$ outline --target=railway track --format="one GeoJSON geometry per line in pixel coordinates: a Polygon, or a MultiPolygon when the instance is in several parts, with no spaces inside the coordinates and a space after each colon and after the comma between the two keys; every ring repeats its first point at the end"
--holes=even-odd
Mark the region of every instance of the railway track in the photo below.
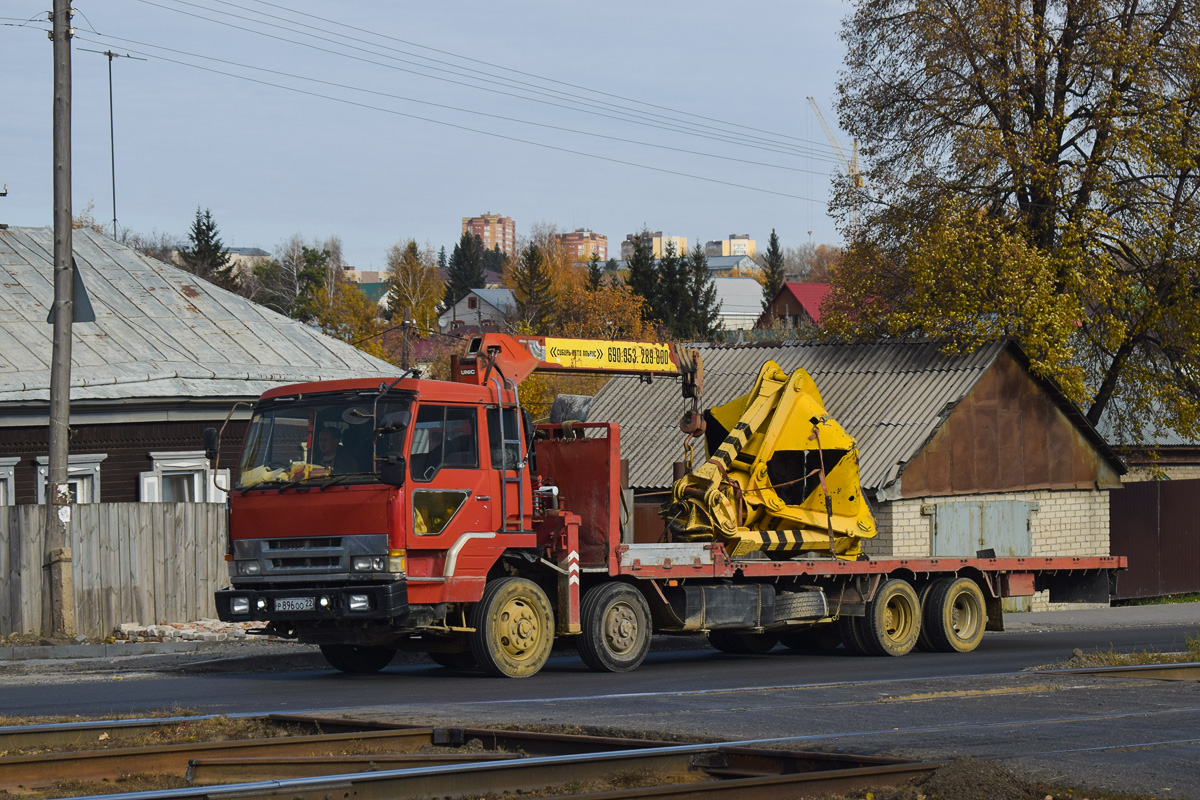
{"type": "Polygon", "coordinates": [[[295,800],[353,796],[358,799],[433,796],[452,798],[561,787],[564,796],[578,794],[579,788],[600,787],[610,791],[607,797],[776,797],[785,785],[805,785],[805,792],[819,794],[868,786],[894,785],[934,770],[940,762],[914,762],[891,758],[788,750],[725,743],[683,744],[641,739],[465,727],[437,728],[396,725],[340,717],[273,715],[252,718],[287,727],[291,735],[261,739],[131,747],[122,742],[180,722],[176,719],[42,725],[0,729],[0,741],[8,748],[87,747],[63,752],[0,756],[0,790],[55,798],[55,786],[65,778],[118,787],[120,777],[131,774],[170,775],[186,777],[187,786],[150,793],[131,792],[138,797],[273,799],[284,793],[295,800]],[[92,748],[99,740],[115,747],[92,748]]]}

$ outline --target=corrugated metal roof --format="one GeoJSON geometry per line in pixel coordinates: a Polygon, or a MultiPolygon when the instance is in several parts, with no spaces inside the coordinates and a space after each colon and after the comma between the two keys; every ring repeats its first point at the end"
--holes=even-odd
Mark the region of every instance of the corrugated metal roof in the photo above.
{"type": "MultiPolygon", "coordinates": [[[[747,392],[765,360],[774,360],[788,372],[802,366],[815,380],[828,410],[859,442],[862,483],[867,490],[878,491],[895,480],[902,465],[912,458],[1006,347],[1004,342],[989,343],[973,353],[959,358],[942,354],[937,343],[904,341],[841,344],[796,342],[734,346],[720,345],[702,347],[705,378],[703,406],[717,406],[747,392]]],[[[638,488],[664,488],[671,484],[672,462],[683,459],[683,437],[676,424],[686,402],[680,398],[678,380],[660,380],[647,385],[634,377],[615,377],[595,396],[588,419],[617,422],[621,425],[622,457],[629,459],[630,483],[638,488]]]]}
{"type": "MultiPolygon", "coordinates": [[[[279,384],[316,380],[396,375],[400,369],[311,328],[206,282],[182,270],[147,257],[96,232],[84,229],[72,232],[75,260],[97,316],[96,322],[72,325],[72,401],[185,397],[254,397],[279,384]]],[[[53,233],[51,228],[12,228],[0,230],[0,403],[48,402],[52,328],[45,320],[53,300],[53,233]]]]}

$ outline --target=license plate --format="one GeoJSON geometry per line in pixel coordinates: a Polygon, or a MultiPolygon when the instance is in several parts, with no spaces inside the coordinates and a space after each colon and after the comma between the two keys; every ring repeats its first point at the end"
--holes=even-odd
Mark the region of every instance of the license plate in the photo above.
{"type": "Polygon", "coordinates": [[[312,611],[315,607],[315,598],[311,597],[288,597],[274,599],[274,610],[286,612],[303,611],[312,611]]]}

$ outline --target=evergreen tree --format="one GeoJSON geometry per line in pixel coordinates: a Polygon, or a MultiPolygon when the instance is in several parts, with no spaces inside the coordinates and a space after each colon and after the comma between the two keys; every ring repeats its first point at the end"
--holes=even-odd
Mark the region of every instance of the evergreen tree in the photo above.
{"type": "Polygon", "coordinates": [[[598,253],[593,252],[590,257],[588,264],[588,275],[587,279],[589,289],[593,292],[597,291],[601,288],[604,272],[598,253]]]}
{"type": "Polygon", "coordinates": [[[494,272],[502,276],[504,274],[508,261],[508,257],[497,244],[492,250],[486,250],[482,251],[482,260],[483,268],[487,271],[494,272]]]}
{"type": "Polygon", "coordinates": [[[296,279],[298,291],[289,315],[302,322],[311,322],[317,318],[322,307],[320,297],[326,297],[328,266],[330,259],[330,250],[301,246],[300,261],[296,266],[296,279]]]}
{"type": "Polygon", "coordinates": [[[220,238],[218,229],[209,208],[202,211],[197,206],[196,215],[189,233],[190,246],[180,249],[179,257],[185,270],[224,289],[235,292],[239,289],[238,272],[220,238]]]}
{"type": "Polygon", "coordinates": [[[654,297],[651,301],[654,317],[662,321],[674,338],[685,338],[689,332],[692,313],[690,306],[688,258],[677,251],[674,242],[668,242],[658,262],[658,286],[654,297]]]}
{"type": "Polygon", "coordinates": [[[458,244],[456,244],[448,262],[448,273],[444,300],[445,308],[450,309],[472,289],[485,287],[486,282],[483,264],[483,251],[481,239],[477,236],[465,231],[458,244]]]}
{"type": "Polygon", "coordinates": [[[440,247],[437,257],[437,267],[444,274],[448,266],[447,255],[445,246],[444,245],[440,247]]]}
{"type": "Polygon", "coordinates": [[[780,246],[776,231],[772,229],[769,239],[768,248],[764,258],[765,262],[763,271],[765,280],[762,289],[763,296],[762,307],[765,311],[778,292],[782,289],[785,281],[784,257],[780,246]]]}
{"type": "Polygon", "coordinates": [[[627,284],[634,294],[644,300],[645,304],[642,308],[644,318],[647,322],[662,318],[655,316],[657,306],[656,299],[659,281],[658,269],[653,254],[653,246],[648,231],[644,230],[634,237],[634,250],[628,262],[628,271],[627,284]]]}
{"type": "Polygon", "coordinates": [[[511,268],[510,283],[517,305],[517,312],[521,322],[525,323],[533,334],[544,335],[547,331],[554,303],[549,266],[541,249],[535,244],[530,244],[523,251],[520,258],[511,268]]]}
{"type": "Polygon", "coordinates": [[[608,272],[615,273],[619,269],[619,265],[616,259],[610,257],[606,263],[605,268],[608,272]]]}
{"type": "Polygon", "coordinates": [[[690,314],[685,338],[700,339],[711,339],[721,328],[719,317],[721,305],[716,299],[716,286],[710,275],[707,257],[698,241],[688,261],[688,306],[690,314]]]}

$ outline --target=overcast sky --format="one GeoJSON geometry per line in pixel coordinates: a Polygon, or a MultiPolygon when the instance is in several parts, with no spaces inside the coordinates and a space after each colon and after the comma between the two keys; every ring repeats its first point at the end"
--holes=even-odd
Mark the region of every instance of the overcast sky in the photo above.
{"type": "MultiPolygon", "coordinates": [[[[211,209],[227,246],[274,248],[294,232],[310,240],[340,235],[349,261],[363,270],[383,267],[388,246],[406,237],[451,249],[460,235],[461,218],[489,212],[511,216],[522,236],[537,222],[568,230],[583,226],[606,235],[614,255],[624,236],[644,227],[701,242],[747,232],[763,247],[773,227],[784,245],[840,241],[826,210],[836,159],[805,97],[814,96],[835,131],[834,89],[844,50],[837,34],[850,5],[840,0],[709,2],[705,0],[610,1],[586,4],[556,0],[331,3],[294,0],[77,0],[73,54],[73,203],[77,214],[91,201],[95,218],[112,226],[107,58],[93,49],[137,56],[113,59],[117,210],[120,226],[141,233],[186,234],[198,206],[211,209]]],[[[36,226],[52,224],[52,46],[43,32],[50,0],[6,0],[0,7],[0,183],[9,187],[0,203],[0,223],[36,226]]]]}

